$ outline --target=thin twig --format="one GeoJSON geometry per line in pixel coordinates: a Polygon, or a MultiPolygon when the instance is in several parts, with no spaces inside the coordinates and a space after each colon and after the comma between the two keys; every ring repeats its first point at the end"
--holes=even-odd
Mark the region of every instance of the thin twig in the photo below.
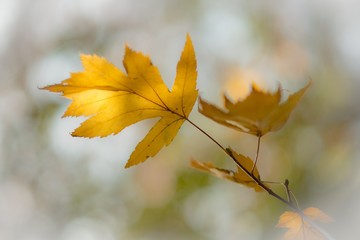
{"type": "Polygon", "coordinates": [[[289,188],[289,180],[287,179],[285,179],[285,183],[284,181],[283,185],[285,188],[288,200],[288,201],[292,203],[292,195],[294,194],[291,194],[291,190],[289,188]]]}

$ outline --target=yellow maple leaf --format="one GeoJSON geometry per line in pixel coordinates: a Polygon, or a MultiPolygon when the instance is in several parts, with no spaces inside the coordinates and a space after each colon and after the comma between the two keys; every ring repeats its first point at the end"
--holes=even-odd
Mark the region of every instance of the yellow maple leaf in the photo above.
{"type": "MultiPolygon", "coordinates": [[[[306,219],[296,212],[291,211],[287,211],[281,215],[277,227],[288,228],[288,230],[283,237],[283,239],[288,240],[325,240],[327,239],[323,232],[322,232],[306,219]]],[[[325,223],[335,221],[319,209],[317,208],[311,207],[304,210],[303,214],[312,221],[317,221],[325,223]]]]}
{"type": "MultiPolygon", "coordinates": [[[[213,164],[200,162],[195,160],[191,160],[191,166],[196,169],[204,171],[210,173],[215,176],[220,178],[229,180],[243,185],[254,189],[256,192],[263,191],[263,189],[244,171],[239,167],[237,167],[237,171],[228,170],[215,167],[213,164]]],[[[241,165],[245,167],[246,170],[250,173],[253,167],[254,163],[250,158],[238,153],[228,147],[227,151],[229,151],[241,165]]],[[[253,176],[260,180],[260,176],[256,166],[253,171],[253,176]]]]}
{"type": "Polygon", "coordinates": [[[136,147],[126,165],[128,167],[142,162],[158,153],[162,147],[166,146],[172,142],[182,124],[187,118],[190,113],[197,98],[196,81],[197,76],[196,61],[193,45],[189,35],[187,35],[186,43],[177,66],[177,73],[171,92],[164,83],[158,70],[152,63],[149,57],[145,56],[141,52],[136,52],[126,46],[123,63],[126,70],[126,74],[105,59],[94,55],[82,55],[81,58],[84,68],[83,72],[71,74],[70,78],[63,81],[59,84],[49,86],[42,88],[54,92],[61,92],[63,96],[72,100],[63,116],[84,116],[89,117],[71,135],[81,137],[102,137],[118,133],[126,127],[145,119],[160,117],[160,118],[141,142],[136,147]]]}
{"type": "Polygon", "coordinates": [[[252,90],[249,96],[247,96],[244,100],[233,103],[225,94],[224,96],[226,110],[223,110],[205,101],[201,98],[199,98],[199,112],[211,119],[221,124],[243,132],[258,136],[262,136],[271,131],[275,131],[281,128],[285,123],[289,117],[290,114],[306,91],[310,84],[310,83],[297,92],[289,96],[287,100],[281,103],[282,93],[281,87],[274,93],[266,92],[262,90],[254,84],[252,86],[252,90]]]}

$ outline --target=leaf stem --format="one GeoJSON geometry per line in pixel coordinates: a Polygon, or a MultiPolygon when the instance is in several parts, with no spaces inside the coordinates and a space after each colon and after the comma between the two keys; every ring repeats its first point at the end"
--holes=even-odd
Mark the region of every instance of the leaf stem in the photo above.
{"type": "Polygon", "coordinates": [[[255,168],[258,160],[260,146],[261,140],[261,135],[258,135],[257,147],[255,160],[253,166],[251,170],[251,174],[253,174],[255,168]]]}
{"type": "Polygon", "coordinates": [[[262,181],[263,183],[268,184],[274,184],[283,185],[284,183],[283,182],[269,181],[262,181]]]}
{"type": "Polygon", "coordinates": [[[229,155],[227,151],[222,145],[206,132],[190,120],[191,119],[185,118],[188,122],[196,128],[205,135],[211,140],[219,147],[228,155],[229,155]]]}

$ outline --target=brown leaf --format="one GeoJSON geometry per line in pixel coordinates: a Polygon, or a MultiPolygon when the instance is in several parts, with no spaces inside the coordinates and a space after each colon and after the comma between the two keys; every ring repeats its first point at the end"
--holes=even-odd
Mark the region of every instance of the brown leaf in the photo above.
{"type": "Polygon", "coordinates": [[[225,106],[225,111],[205,101],[201,98],[199,98],[199,112],[211,119],[221,124],[239,131],[258,136],[264,136],[267,132],[279,130],[286,122],[290,115],[290,114],[306,91],[310,85],[310,83],[297,92],[289,96],[287,100],[281,103],[282,93],[281,87],[274,93],[267,92],[261,89],[253,83],[251,93],[243,100],[239,100],[234,103],[226,96],[224,94],[225,106]]]}
{"type": "MultiPolygon", "coordinates": [[[[247,187],[253,188],[257,192],[264,190],[244,171],[241,168],[237,167],[237,171],[234,171],[215,167],[213,164],[200,162],[195,160],[191,160],[191,166],[196,169],[204,171],[210,173],[215,176],[220,178],[229,180],[243,185],[247,187]]],[[[252,170],[254,162],[250,158],[237,153],[229,148],[227,150],[232,154],[241,165],[243,165],[248,172],[252,170]]],[[[253,174],[256,178],[260,180],[260,176],[256,167],[253,172],[253,174]]]]}

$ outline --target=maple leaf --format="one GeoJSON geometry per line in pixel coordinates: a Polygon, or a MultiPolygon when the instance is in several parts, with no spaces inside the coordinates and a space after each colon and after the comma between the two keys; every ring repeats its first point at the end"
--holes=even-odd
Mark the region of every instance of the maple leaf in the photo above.
{"type": "MultiPolygon", "coordinates": [[[[226,179],[243,185],[254,189],[256,192],[263,191],[263,190],[252,178],[248,176],[248,174],[239,167],[237,167],[237,171],[228,170],[215,167],[213,164],[200,162],[195,160],[191,160],[191,166],[196,169],[204,171],[212,174],[213,175],[222,179],[226,179]]],[[[233,150],[229,148],[225,149],[250,173],[253,167],[254,163],[250,158],[243,155],[237,153],[233,150]]],[[[260,176],[256,166],[253,171],[253,176],[260,180],[260,176]]]]}
{"type": "Polygon", "coordinates": [[[171,93],[162,79],[158,69],[152,63],[149,57],[145,56],[140,52],[135,52],[126,45],[123,63],[126,74],[105,59],[94,55],[82,55],[81,58],[84,68],[83,72],[71,74],[70,78],[63,81],[59,84],[49,86],[42,88],[54,92],[61,92],[63,96],[72,100],[63,117],[72,116],[84,116],[89,117],[73,132],[71,136],[84,137],[102,137],[118,133],[125,128],[133,124],[146,119],[160,117],[159,119],[145,137],[136,147],[126,165],[128,167],[138,164],[155,155],[165,146],[169,145],[190,113],[197,98],[196,81],[197,75],[195,54],[190,36],[187,35],[186,43],[177,66],[177,73],[171,93]]]}
{"type": "MultiPolygon", "coordinates": [[[[297,212],[287,211],[281,215],[277,227],[288,228],[288,230],[283,237],[283,239],[288,240],[327,240],[326,236],[318,229],[314,227],[311,223],[297,212]]],[[[325,223],[335,221],[319,209],[317,208],[311,207],[304,210],[303,214],[312,221],[317,221],[325,223]]]]}
{"type": "Polygon", "coordinates": [[[224,96],[225,106],[226,110],[223,110],[205,101],[200,96],[199,101],[199,112],[211,119],[221,124],[239,131],[258,136],[264,136],[267,132],[279,130],[286,122],[291,112],[295,107],[310,85],[310,83],[297,92],[289,96],[287,100],[281,103],[282,93],[281,87],[274,93],[265,92],[254,84],[252,86],[252,92],[244,100],[233,103],[225,94],[224,96]]]}

